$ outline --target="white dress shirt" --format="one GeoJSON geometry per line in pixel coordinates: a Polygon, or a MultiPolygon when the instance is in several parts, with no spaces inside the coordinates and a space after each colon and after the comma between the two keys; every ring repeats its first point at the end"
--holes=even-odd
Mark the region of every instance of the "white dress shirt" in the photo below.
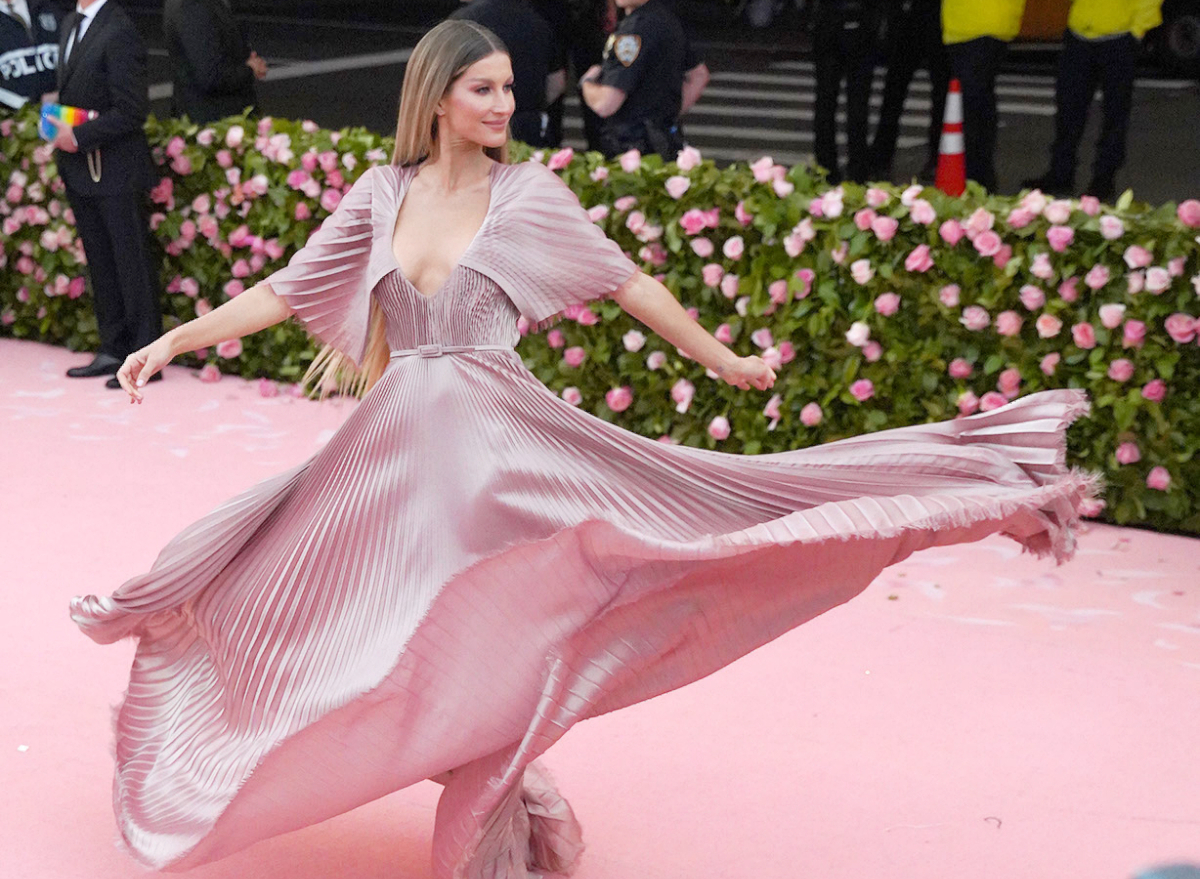
{"type": "Polygon", "coordinates": [[[32,24],[29,10],[27,0],[0,0],[0,9],[4,9],[24,23],[28,27],[32,24]]]}
{"type": "MultiPolygon", "coordinates": [[[[81,42],[96,15],[108,0],[98,0],[98,2],[93,3],[85,11],[77,3],[76,11],[83,16],[83,21],[78,33],[81,42]]],[[[67,47],[64,62],[70,58],[74,47],[75,39],[74,31],[72,31],[67,47]]]]}

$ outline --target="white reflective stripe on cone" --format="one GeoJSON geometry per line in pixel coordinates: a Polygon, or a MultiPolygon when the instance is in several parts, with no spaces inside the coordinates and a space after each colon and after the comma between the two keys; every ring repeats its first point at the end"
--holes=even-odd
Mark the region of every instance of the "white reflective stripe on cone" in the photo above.
{"type": "Polygon", "coordinates": [[[964,135],[960,132],[944,132],[941,137],[939,148],[940,155],[959,155],[964,154],[965,150],[964,135]]]}

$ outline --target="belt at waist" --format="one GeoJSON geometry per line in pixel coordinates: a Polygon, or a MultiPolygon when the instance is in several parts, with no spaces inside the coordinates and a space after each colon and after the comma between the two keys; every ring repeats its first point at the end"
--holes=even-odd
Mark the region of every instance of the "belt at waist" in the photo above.
{"type": "Polygon", "coordinates": [[[473,353],[479,351],[500,351],[515,354],[515,350],[511,347],[502,345],[453,345],[425,344],[415,348],[395,351],[390,351],[390,359],[395,359],[407,356],[416,356],[424,358],[438,357],[443,355],[465,353],[473,353]]]}

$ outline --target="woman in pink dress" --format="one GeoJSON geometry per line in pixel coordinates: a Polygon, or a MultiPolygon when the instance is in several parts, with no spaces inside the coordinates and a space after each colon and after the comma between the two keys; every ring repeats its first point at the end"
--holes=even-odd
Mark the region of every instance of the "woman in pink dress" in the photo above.
{"type": "Polygon", "coordinates": [[[317,379],[350,375],[366,396],[333,439],[311,459],[225,503],[171,540],[151,569],[108,596],[75,599],[72,617],[96,641],[139,640],[128,692],[117,715],[114,802],[121,834],[138,860],[158,869],[182,870],[223,857],[266,837],[312,824],[424,779],[444,783],[434,830],[434,872],[438,878],[509,879],[570,870],[583,847],[574,816],[534,761],[576,722],[685,686],[858,593],[885,567],[922,548],[1006,533],[1036,552],[1066,558],[1089,479],[1064,468],[1064,429],[1087,405],[1078,392],[1043,392],[974,418],[888,431],[805,450],[750,457],[666,445],[629,433],[568,405],[539,383],[514,352],[519,315],[539,325],[571,305],[606,296],[736,387],[768,389],[775,375],[758,357],[737,357],[691,320],[668,290],[644,274],[596,227],[558,176],[536,163],[505,165],[506,124],[513,108],[509,57],[491,34],[467,21],[435,27],[415,50],[405,75],[394,164],[369,169],[289,265],[242,295],[130,356],[118,376],[133,401],[142,402],[146,381],[177,354],[254,332],[295,315],[325,344],[317,379]]]}

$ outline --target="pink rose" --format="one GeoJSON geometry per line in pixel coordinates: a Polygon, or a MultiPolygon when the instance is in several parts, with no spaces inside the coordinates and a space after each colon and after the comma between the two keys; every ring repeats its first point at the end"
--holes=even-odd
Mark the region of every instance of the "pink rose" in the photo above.
{"type": "Polygon", "coordinates": [[[988,391],[980,400],[980,409],[984,412],[992,411],[1007,404],[1008,400],[1001,394],[995,391],[988,391]]]}
{"type": "Polygon", "coordinates": [[[549,170],[556,171],[561,170],[570,165],[575,155],[574,150],[570,147],[558,150],[554,153],[547,164],[549,170]]]}
{"type": "Polygon", "coordinates": [[[631,149],[624,153],[619,158],[619,164],[623,171],[630,173],[637,171],[641,165],[641,155],[639,151],[635,149],[631,149]]]}
{"type": "Polygon", "coordinates": [[[930,247],[926,244],[920,244],[907,257],[905,263],[905,267],[907,271],[915,273],[921,273],[926,271],[934,266],[934,262],[930,255],[930,247]]]}
{"type": "Polygon", "coordinates": [[[1066,224],[1070,218],[1072,211],[1072,206],[1070,200],[1054,200],[1049,203],[1042,212],[1044,217],[1052,224],[1066,224]]]}
{"type": "Polygon", "coordinates": [[[695,391],[694,385],[686,379],[681,378],[675,382],[671,389],[670,394],[673,401],[676,405],[676,411],[681,414],[687,412],[694,397],[695,391]]]}
{"type": "Polygon", "coordinates": [[[1171,280],[1169,272],[1165,269],[1161,267],[1156,266],[1148,269],[1146,273],[1145,286],[1146,291],[1156,295],[1160,294],[1170,287],[1171,280]]]}
{"type": "Polygon", "coordinates": [[[1055,272],[1048,253],[1038,253],[1034,258],[1030,266],[1030,273],[1041,280],[1049,280],[1054,277],[1055,272]]]}
{"type": "Polygon", "coordinates": [[[788,282],[785,280],[774,280],[768,287],[768,295],[771,302],[777,304],[782,304],[786,302],[788,293],[788,282]]]}
{"type": "Polygon", "coordinates": [[[571,386],[563,389],[561,393],[562,399],[570,405],[575,406],[579,406],[582,401],[582,395],[578,388],[571,386]]]}
{"type": "Polygon", "coordinates": [[[869,362],[876,362],[882,358],[883,352],[882,346],[879,342],[872,340],[867,343],[862,349],[863,356],[869,362]]]}
{"type": "Polygon", "coordinates": [[[772,420],[767,430],[774,430],[781,417],[780,405],[782,402],[782,395],[778,394],[774,394],[769,400],[763,411],[764,416],[772,420]]]}
{"type": "Polygon", "coordinates": [[[707,432],[714,440],[721,441],[725,440],[730,434],[730,425],[728,420],[723,416],[714,417],[708,426],[707,432]]]}
{"type": "Polygon", "coordinates": [[[781,368],[783,364],[782,357],[777,347],[768,347],[760,354],[761,358],[766,365],[773,370],[777,370],[781,368]]]}
{"type": "Polygon", "coordinates": [[[1177,211],[1177,217],[1181,223],[1192,228],[1200,228],[1200,201],[1193,199],[1189,199],[1179,205],[1177,211]]]}
{"type": "Polygon", "coordinates": [[[1111,362],[1107,373],[1109,378],[1118,382],[1125,382],[1130,380],[1134,373],[1134,365],[1130,360],[1123,358],[1118,358],[1111,362]]]}
{"type": "Polygon", "coordinates": [[[340,191],[332,188],[328,188],[322,193],[319,204],[326,211],[331,212],[335,211],[342,199],[342,195],[340,191]]]}
{"type": "Polygon", "coordinates": [[[1045,304],[1045,295],[1042,289],[1034,285],[1025,285],[1020,288],[1019,295],[1020,300],[1025,308],[1031,312],[1041,307],[1045,304]]]}
{"type": "Polygon", "coordinates": [[[980,400],[972,391],[968,390],[959,395],[957,404],[960,414],[964,416],[970,415],[977,411],[980,404],[980,400]]]}
{"type": "Polygon", "coordinates": [[[976,250],[979,255],[985,257],[993,257],[999,253],[1003,245],[1002,241],[999,235],[993,231],[989,230],[977,234],[973,242],[976,250]]]}
{"type": "Polygon", "coordinates": [[[636,330],[631,330],[623,335],[622,342],[625,349],[630,352],[636,352],[641,350],[645,346],[646,337],[640,332],[636,330]]]}
{"type": "Polygon", "coordinates": [[[227,131],[225,138],[225,145],[231,149],[237,149],[243,142],[245,133],[243,128],[238,125],[233,125],[227,131]]]}
{"type": "Polygon", "coordinates": [[[1181,256],[1169,260],[1167,268],[1169,275],[1173,278],[1183,276],[1186,264],[1186,257],[1181,256]]]}
{"type": "Polygon", "coordinates": [[[701,273],[704,285],[710,287],[718,287],[725,273],[721,265],[714,263],[710,263],[703,267],[701,273]]]}
{"type": "Polygon", "coordinates": [[[794,274],[795,278],[801,282],[802,288],[796,294],[796,299],[805,299],[811,292],[812,284],[815,279],[815,272],[809,268],[803,268],[798,270],[794,274]]]}
{"type": "Polygon", "coordinates": [[[1013,256],[1013,250],[1011,245],[1005,244],[1001,248],[993,257],[993,261],[997,268],[1004,269],[1013,256]]]}
{"type": "Polygon", "coordinates": [[[772,183],[772,187],[778,197],[785,198],[794,192],[795,186],[792,182],[781,178],[776,178],[772,183]]]}
{"type": "Polygon", "coordinates": [[[719,341],[726,344],[730,344],[733,340],[731,326],[727,323],[721,323],[714,332],[714,337],[719,341]]]}
{"type": "Polygon", "coordinates": [[[1144,322],[1133,319],[1124,321],[1122,346],[1128,348],[1130,347],[1139,348],[1143,345],[1146,331],[1146,326],[1144,322]]]}
{"type": "Polygon", "coordinates": [[[670,197],[677,200],[683,196],[690,187],[691,181],[687,176],[676,175],[669,178],[665,184],[665,189],[670,197]]]}
{"type": "Polygon", "coordinates": [[[769,328],[763,327],[753,331],[751,335],[751,342],[761,349],[765,349],[771,347],[774,343],[774,338],[769,328]]]}
{"type": "Polygon", "coordinates": [[[553,349],[561,349],[565,344],[565,338],[560,329],[554,328],[549,331],[546,336],[547,344],[553,349]]]}
{"type": "Polygon", "coordinates": [[[1040,189],[1034,189],[1027,193],[1021,200],[1021,206],[1031,211],[1036,215],[1040,215],[1048,203],[1048,199],[1040,189]]]}
{"type": "Polygon", "coordinates": [[[715,251],[715,246],[711,240],[705,237],[694,238],[690,243],[691,248],[696,255],[703,259],[710,258],[715,251]]]}
{"type": "Polygon", "coordinates": [[[1018,395],[1022,380],[1020,370],[1014,367],[1002,371],[999,376],[997,385],[998,389],[1008,400],[1012,400],[1018,395]]]}
{"type": "Polygon", "coordinates": [[[794,345],[789,341],[780,342],[777,346],[782,363],[786,364],[795,360],[796,355],[794,345]]]}
{"type": "Polygon", "coordinates": [[[218,368],[213,364],[207,364],[199,371],[199,380],[205,383],[214,383],[221,380],[221,374],[218,368]]]}
{"type": "Polygon", "coordinates": [[[870,336],[870,327],[864,322],[858,321],[853,323],[845,335],[847,342],[856,347],[862,347],[868,343],[870,336]]]}
{"type": "Polygon", "coordinates": [[[1092,267],[1087,273],[1084,278],[1084,284],[1093,290],[1098,290],[1107,284],[1110,277],[1110,273],[1108,268],[1100,263],[1092,267]]]}
{"type": "Polygon", "coordinates": [[[1106,240],[1116,240],[1123,236],[1125,230],[1123,222],[1117,217],[1110,215],[1106,215],[1099,220],[1099,227],[1102,237],[1106,240]]]}
{"type": "Polygon", "coordinates": [[[995,325],[998,333],[1003,336],[1009,337],[1018,335],[1021,329],[1023,322],[1023,318],[1015,311],[1007,310],[997,315],[995,325]]]}
{"type": "Polygon", "coordinates": [[[942,287],[939,291],[939,299],[942,304],[950,309],[959,306],[961,290],[958,284],[951,284],[942,287]]]}
{"type": "Polygon", "coordinates": [[[239,295],[245,291],[245,286],[242,281],[236,279],[228,282],[223,286],[223,291],[228,298],[232,299],[239,295]]]}
{"type": "Polygon", "coordinates": [[[1092,217],[1097,216],[1101,208],[1101,203],[1097,197],[1089,195],[1083,195],[1080,198],[1079,208],[1087,215],[1092,217]]]}
{"type": "Polygon", "coordinates": [[[1053,352],[1044,356],[1040,362],[1039,368],[1045,375],[1050,376],[1054,375],[1061,360],[1061,354],[1057,352],[1053,352]]]}
{"type": "Polygon", "coordinates": [[[1132,271],[1127,276],[1127,292],[1132,295],[1142,292],[1145,287],[1145,272],[1141,271],[1132,271]]]}
{"type": "Polygon", "coordinates": [[[800,413],[800,419],[802,424],[807,427],[813,427],[819,424],[823,418],[823,411],[819,404],[815,402],[810,402],[803,407],[800,413]]]}
{"type": "MultiPolygon", "coordinates": [[[[78,299],[83,295],[86,289],[86,282],[85,278],[81,276],[77,276],[70,281],[68,288],[68,297],[71,299],[78,299]]],[[[196,294],[190,293],[188,295],[194,296],[196,294]]]]}
{"type": "Polygon", "coordinates": [[[889,202],[890,196],[886,191],[875,187],[867,188],[865,195],[865,200],[870,207],[876,209],[883,207],[889,202]]]}
{"type": "Polygon", "coordinates": [[[886,216],[876,216],[871,222],[870,227],[878,239],[883,242],[891,241],[894,237],[899,227],[899,222],[894,218],[886,216]]]}
{"type": "Polygon", "coordinates": [[[1134,442],[1124,442],[1118,446],[1115,455],[1118,464],[1125,465],[1136,463],[1141,460],[1140,448],[1134,442]]]}
{"type": "Polygon", "coordinates": [[[1168,490],[1171,484],[1171,477],[1169,472],[1165,467],[1159,466],[1155,466],[1147,476],[1146,481],[1147,487],[1153,490],[1164,491],[1168,490]]]}
{"type": "Polygon", "coordinates": [[[903,191],[900,198],[902,204],[907,207],[911,207],[924,190],[923,186],[919,184],[912,184],[903,191]]]}
{"type": "Polygon", "coordinates": [[[586,360],[587,352],[581,346],[573,346],[564,350],[563,358],[564,363],[569,367],[574,368],[579,367],[586,360]]]}
{"type": "Polygon", "coordinates": [[[1197,332],[1197,320],[1189,315],[1177,312],[1167,318],[1164,325],[1167,332],[1174,341],[1180,344],[1185,344],[1192,341],[1197,332]]]}
{"type": "Polygon", "coordinates": [[[913,221],[921,225],[930,225],[936,221],[937,217],[936,211],[930,203],[923,199],[916,199],[910,208],[910,216],[913,221]]]}
{"type": "Polygon", "coordinates": [[[1019,207],[1013,209],[1009,214],[1007,218],[1008,225],[1013,229],[1020,229],[1024,228],[1034,221],[1037,215],[1031,210],[1025,207],[1019,207]]]}
{"type": "Polygon", "coordinates": [[[666,364],[667,358],[664,352],[658,351],[654,351],[646,358],[646,365],[649,370],[654,371],[659,369],[666,364]]]}
{"type": "Polygon", "coordinates": [[[744,242],[741,236],[735,236],[728,239],[724,242],[722,250],[725,256],[732,260],[740,260],[744,253],[744,242]]]}
{"type": "Polygon", "coordinates": [[[740,280],[738,275],[732,274],[726,274],[721,281],[720,288],[724,296],[728,299],[733,299],[738,296],[740,280]]]}
{"type": "Polygon", "coordinates": [[[948,366],[948,373],[951,378],[958,379],[965,379],[970,377],[973,372],[973,368],[972,364],[962,358],[955,358],[948,366]]]}
{"type": "Polygon", "coordinates": [[[991,322],[991,318],[987,310],[975,304],[964,309],[959,322],[970,331],[980,331],[988,327],[991,322]]]}
{"type": "Polygon", "coordinates": [[[821,204],[822,216],[832,218],[837,218],[842,214],[844,207],[844,190],[840,186],[826,192],[821,199],[821,204]]]}
{"type": "Polygon", "coordinates": [[[1067,226],[1056,225],[1051,227],[1047,232],[1047,239],[1052,249],[1056,252],[1063,252],[1073,243],[1075,234],[1074,229],[1067,226]]]}
{"type": "Polygon", "coordinates": [[[619,197],[614,203],[614,208],[619,212],[623,213],[633,207],[637,202],[636,196],[630,195],[619,197]]]}
{"type": "Polygon", "coordinates": [[[985,232],[993,229],[995,219],[993,214],[981,207],[974,211],[967,221],[966,226],[966,231],[970,234],[976,236],[985,232]]]}
{"type": "Polygon", "coordinates": [[[854,281],[861,285],[865,285],[873,279],[875,272],[868,259],[860,259],[852,263],[850,267],[851,275],[854,281]]]}
{"type": "Polygon", "coordinates": [[[860,402],[864,402],[874,396],[875,389],[872,381],[868,379],[860,379],[851,384],[849,391],[853,397],[860,402]]]}
{"type": "Polygon", "coordinates": [[[690,236],[695,235],[704,230],[706,225],[704,212],[698,209],[693,208],[683,214],[679,221],[686,234],[690,236]]]}
{"type": "Polygon", "coordinates": [[[943,241],[951,246],[955,246],[965,235],[965,230],[957,220],[949,219],[942,223],[939,229],[939,234],[943,241]]]}
{"type": "Polygon", "coordinates": [[[204,299],[198,299],[195,304],[194,309],[196,316],[200,317],[212,311],[213,308],[210,302],[204,299]]]}
{"type": "Polygon", "coordinates": [[[1060,298],[1067,302],[1073,302],[1077,300],[1078,296],[1077,287],[1078,279],[1073,276],[1063,281],[1058,288],[1058,294],[1060,298]]]}
{"type": "Polygon", "coordinates": [[[257,384],[259,395],[264,398],[273,398],[279,396],[279,389],[277,384],[269,378],[261,378],[257,384]]]}
{"type": "Polygon", "coordinates": [[[696,167],[701,163],[702,157],[699,150],[690,146],[686,146],[677,154],[676,163],[680,170],[687,171],[691,170],[696,167]]]}
{"type": "Polygon", "coordinates": [[[1072,334],[1073,340],[1076,346],[1082,349],[1091,349],[1095,347],[1096,343],[1096,337],[1094,327],[1089,323],[1076,323],[1072,328],[1072,334]]]}
{"type": "Polygon", "coordinates": [[[630,386],[622,386],[608,391],[605,396],[605,402],[612,411],[617,413],[625,411],[631,405],[633,398],[632,392],[630,386]]]}
{"type": "Polygon", "coordinates": [[[1151,402],[1160,402],[1165,398],[1166,390],[1165,382],[1161,379],[1156,378],[1147,383],[1141,390],[1141,394],[1144,399],[1151,402]]]}
{"type": "Polygon", "coordinates": [[[184,294],[193,299],[198,296],[200,288],[199,282],[195,278],[189,277],[181,280],[180,285],[180,289],[184,294]]]}
{"type": "Polygon", "coordinates": [[[1124,260],[1130,269],[1144,268],[1150,265],[1153,260],[1151,253],[1145,248],[1139,245],[1132,245],[1125,251],[1124,260]]]}
{"type": "Polygon", "coordinates": [[[245,278],[251,274],[249,263],[244,259],[238,259],[232,267],[231,274],[236,278],[245,278]]]}
{"type": "Polygon", "coordinates": [[[848,255],[849,247],[848,242],[842,241],[834,248],[830,252],[831,259],[838,265],[843,265],[848,255]]]}
{"type": "Polygon", "coordinates": [[[1036,320],[1035,327],[1040,338],[1046,339],[1056,337],[1062,328],[1063,323],[1060,319],[1049,314],[1042,314],[1036,320]]]}
{"type": "Polygon", "coordinates": [[[869,208],[863,208],[855,213],[853,219],[856,226],[860,231],[866,231],[872,227],[872,223],[877,217],[876,212],[869,208]]]}
{"type": "Polygon", "coordinates": [[[582,307],[579,312],[575,315],[574,319],[579,325],[586,326],[593,326],[599,323],[600,319],[598,315],[586,307],[582,307]]]}
{"type": "Polygon", "coordinates": [[[1126,309],[1125,305],[1109,303],[1101,306],[1099,310],[1100,323],[1107,329],[1114,329],[1121,325],[1126,309]]]}
{"type": "Polygon", "coordinates": [[[243,347],[240,339],[232,339],[218,343],[216,350],[218,357],[225,359],[234,359],[240,356],[243,350],[243,347]]]}
{"type": "Polygon", "coordinates": [[[599,223],[606,219],[609,213],[609,209],[607,205],[603,204],[599,204],[588,209],[588,215],[590,220],[594,223],[599,223]]]}
{"type": "Polygon", "coordinates": [[[894,315],[898,310],[900,306],[901,300],[899,295],[893,292],[887,292],[877,297],[874,304],[877,312],[881,315],[887,317],[894,315]]]}
{"type": "Polygon", "coordinates": [[[744,226],[748,226],[753,220],[753,215],[748,212],[745,208],[744,201],[739,201],[735,209],[735,218],[744,226]]]}

